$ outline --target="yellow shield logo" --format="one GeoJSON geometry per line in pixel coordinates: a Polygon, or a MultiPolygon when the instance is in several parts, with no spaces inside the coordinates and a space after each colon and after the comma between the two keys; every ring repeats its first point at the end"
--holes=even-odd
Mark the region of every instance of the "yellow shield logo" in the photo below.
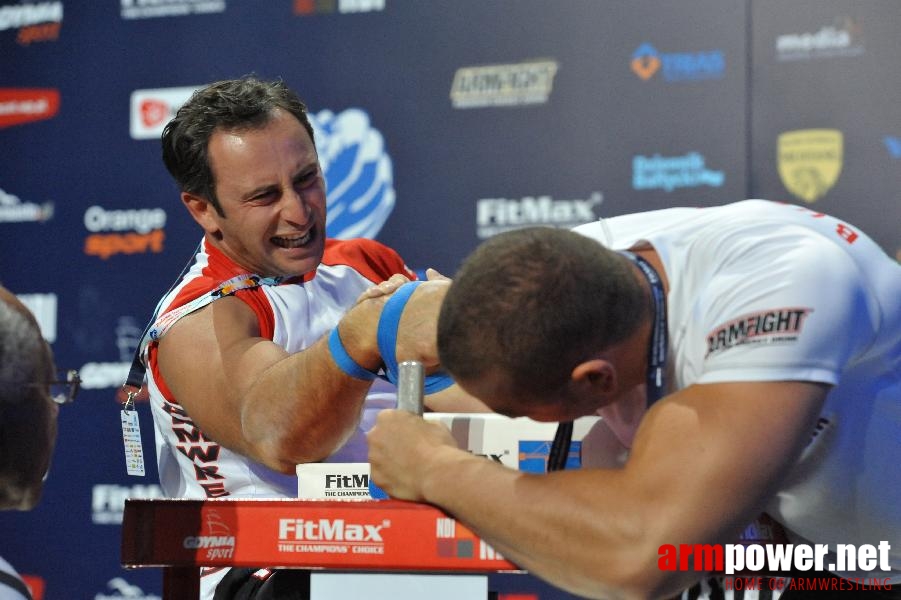
{"type": "Polygon", "coordinates": [[[778,161],[778,171],[783,184],[792,194],[808,203],[812,203],[827,193],[833,186],[841,173],[843,162],[843,135],[841,131],[830,129],[809,129],[784,132],[779,135],[777,151],[778,161]]]}

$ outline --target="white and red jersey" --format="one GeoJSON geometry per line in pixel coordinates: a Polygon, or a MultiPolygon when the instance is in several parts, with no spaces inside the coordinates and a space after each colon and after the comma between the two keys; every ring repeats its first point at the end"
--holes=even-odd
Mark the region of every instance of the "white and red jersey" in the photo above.
{"type": "MultiPolygon", "coordinates": [[[[396,252],[373,240],[358,239],[349,241],[327,240],[322,263],[313,273],[275,285],[265,285],[237,292],[234,296],[245,302],[257,315],[261,337],[269,339],[292,354],[310,346],[334,327],[363,291],[397,273],[416,279],[396,252]]],[[[155,342],[149,345],[146,358],[148,367],[147,382],[155,428],[158,468],[162,490],[166,496],[182,498],[245,497],[296,497],[298,478],[277,472],[223,447],[206,437],[179,404],[158,371],[155,342]]],[[[246,272],[205,240],[192,266],[179,284],[161,302],[160,316],[218,288],[220,284],[246,272]]]]}
{"type": "MultiPolygon", "coordinates": [[[[737,381],[812,381],[831,385],[817,428],[797,464],[766,509],[793,534],[811,543],[877,545],[885,539],[890,543],[893,572],[867,574],[901,581],[901,266],[855,226],[802,207],[759,200],[750,200],[720,207],[668,209],[616,217],[578,227],[574,230],[616,250],[652,245],[661,258],[670,287],[667,297],[670,387],[673,391],[695,384],[737,381]]],[[[841,575],[867,576],[846,571],[841,575]]]]}

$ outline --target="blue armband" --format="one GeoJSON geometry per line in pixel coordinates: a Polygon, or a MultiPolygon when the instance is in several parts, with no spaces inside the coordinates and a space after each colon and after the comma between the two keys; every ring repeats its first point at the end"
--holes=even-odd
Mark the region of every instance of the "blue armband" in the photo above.
{"type": "Polygon", "coordinates": [[[339,369],[348,376],[358,379],[367,381],[371,381],[375,379],[377,375],[358,364],[347,352],[340,338],[337,325],[332,331],[329,337],[328,346],[333,359],[339,369]]]}
{"type": "MultiPolygon", "coordinates": [[[[384,364],[384,368],[387,380],[396,385],[398,380],[398,365],[396,355],[396,347],[399,322],[406,304],[415,289],[423,281],[412,281],[402,285],[389,297],[384,306],[379,321],[377,331],[377,342],[384,364]]],[[[445,373],[440,372],[425,376],[424,387],[424,394],[430,394],[442,391],[454,383],[453,379],[445,373]]]]}

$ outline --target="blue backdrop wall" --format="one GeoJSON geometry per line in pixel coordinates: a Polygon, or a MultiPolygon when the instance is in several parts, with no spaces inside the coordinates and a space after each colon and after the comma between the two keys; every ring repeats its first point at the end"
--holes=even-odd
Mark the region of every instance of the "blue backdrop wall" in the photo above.
{"type": "MultiPolygon", "coordinates": [[[[155,598],[161,591],[156,570],[125,571],[118,565],[123,498],[157,496],[149,408],[139,405],[149,472],[143,479],[126,476],[118,418],[119,388],[146,318],[201,239],[160,161],[159,132],[192,90],[214,80],[254,73],[267,78],[281,77],[305,99],[312,113],[329,187],[330,235],[375,237],[399,250],[413,268],[435,267],[449,274],[480,241],[508,228],[539,224],[565,227],[616,214],[680,205],[704,206],[758,196],[804,205],[840,216],[867,231],[893,256],[901,251],[901,75],[901,12],[895,0],[687,0],[683,2],[576,0],[557,2],[534,0],[126,0],[101,2],[0,0],[0,279],[35,311],[62,367],[77,367],[84,377],[84,392],[61,416],[57,454],[42,503],[31,513],[0,514],[0,554],[43,587],[44,598],[155,598]]],[[[536,585],[541,598],[564,597],[536,585]]]]}

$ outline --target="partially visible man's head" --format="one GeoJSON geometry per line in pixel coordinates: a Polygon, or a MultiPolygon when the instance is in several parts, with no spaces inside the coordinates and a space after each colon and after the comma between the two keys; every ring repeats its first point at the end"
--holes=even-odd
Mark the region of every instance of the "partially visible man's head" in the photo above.
{"type": "Polygon", "coordinates": [[[557,401],[563,394],[574,367],[632,334],[649,311],[648,299],[627,259],[588,238],[567,230],[539,227],[503,233],[484,242],[462,263],[444,300],[438,322],[438,345],[441,364],[469,391],[466,383],[491,382],[487,387],[499,398],[479,398],[496,411],[513,401],[525,404],[557,401]]]}
{"type": "Polygon", "coordinates": [[[209,139],[215,130],[240,131],[263,127],[279,108],[296,117],[314,142],[314,134],[305,105],[296,94],[281,81],[265,81],[248,75],[242,78],[216,82],[196,91],[166,126],[162,135],[162,150],[164,164],[183,191],[205,198],[212,203],[221,217],[223,213],[215,192],[215,182],[208,154],[209,139]]]}
{"type": "Polygon", "coordinates": [[[50,397],[49,382],[54,378],[55,370],[50,349],[42,337],[37,322],[25,306],[7,290],[0,285],[0,509],[28,510],[38,503],[56,440],[58,407],[50,397]]]}

